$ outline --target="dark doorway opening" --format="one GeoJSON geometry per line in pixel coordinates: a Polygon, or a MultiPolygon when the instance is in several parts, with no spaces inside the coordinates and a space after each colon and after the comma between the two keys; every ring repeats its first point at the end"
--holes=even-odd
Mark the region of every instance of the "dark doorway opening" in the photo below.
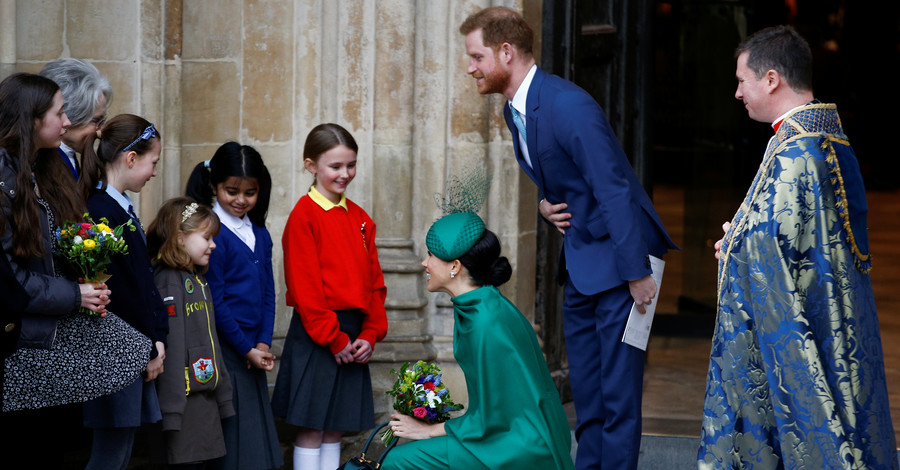
{"type": "MultiPolygon", "coordinates": [[[[900,1],[874,5],[844,0],[608,0],[544,0],[543,9],[541,65],[545,70],[576,82],[595,97],[605,111],[621,143],[681,251],[668,255],[654,335],[710,336],[714,324],[716,268],[711,246],[722,236],[721,225],[732,217],[758,166],[771,130],[764,124],[750,120],[740,103],[734,99],[734,48],[746,35],[768,26],[792,24],[809,42],[814,54],[814,86],[817,99],[837,104],[846,132],[858,155],[868,190],[889,190],[898,188],[898,164],[891,137],[900,124],[896,111],[900,99],[893,89],[900,67],[900,1]]],[[[550,318],[559,318],[558,292],[552,284],[560,236],[539,222],[540,260],[539,272],[546,273],[536,286],[543,297],[538,309],[550,318]]]]}

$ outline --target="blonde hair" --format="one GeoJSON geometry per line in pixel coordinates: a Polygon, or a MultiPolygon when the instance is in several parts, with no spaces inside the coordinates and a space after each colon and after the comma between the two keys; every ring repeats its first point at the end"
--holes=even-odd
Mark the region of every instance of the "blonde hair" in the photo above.
{"type": "Polygon", "coordinates": [[[217,236],[220,230],[220,222],[218,217],[214,212],[211,207],[197,203],[194,199],[186,197],[177,197],[167,200],[161,207],[155,220],[150,224],[147,234],[148,247],[152,258],[158,259],[160,263],[175,269],[191,270],[195,268],[190,255],[178,242],[178,234],[182,233],[186,235],[198,231],[204,231],[211,236],[217,236]]]}

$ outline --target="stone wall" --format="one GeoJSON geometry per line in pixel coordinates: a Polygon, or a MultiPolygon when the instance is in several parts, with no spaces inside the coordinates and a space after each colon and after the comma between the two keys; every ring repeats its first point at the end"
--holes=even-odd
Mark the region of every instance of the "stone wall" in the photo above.
{"type": "MultiPolygon", "coordinates": [[[[110,115],[126,112],[140,114],[156,124],[162,133],[164,150],[160,173],[137,197],[141,217],[149,222],[162,201],[180,193],[193,165],[210,157],[219,144],[231,139],[258,148],[273,176],[273,192],[267,227],[277,242],[296,199],[305,194],[312,180],[302,167],[302,148],[307,132],[321,122],[336,122],[347,128],[360,144],[358,173],[347,195],[366,209],[378,225],[377,244],[388,287],[389,337],[377,346],[372,366],[378,412],[387,412],[388,400],[381,391],[391,385],[388,370],[409,359],[440,360],[453,377],[452,314],[448,298],[425,291],[420,263],[424,253],[424,232],[440,214],[432,196],[443,191],[446,178],[468,165],[485,165],[493,169],[494,181],[483,215],[489,228],[498,234],[515,271],[512,280],[501,289],[533,320],[535,259],[536,191],[512,159],[512,143],[501,117],[502,98],[477,94],[473,80],[465,74],[467,58],[458,26],[468,14],[495,3],[525,10],[533,25],[540,25],[540,1],[385,0],[0,0],[0,73],[4,77],[14,71],[37,72],[46,62],[62,57],[78,57],[92,62],[111,79],[115,93],[110,115]]],[[[275,350],[278,354],[291,314],[285,305],[280,244],[276,243],[274,263],[278,306],[275,350]]],[[[461,381],[454,394],[465,395],[461,381]]]]}

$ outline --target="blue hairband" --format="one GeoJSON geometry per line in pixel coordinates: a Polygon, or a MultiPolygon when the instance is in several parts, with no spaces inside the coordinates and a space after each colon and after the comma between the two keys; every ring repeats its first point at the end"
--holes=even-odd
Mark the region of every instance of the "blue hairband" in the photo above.
{"type": "Polygon", "coordinates": [[[130,150],[134,146],[141,141],[145,140],[149,140],[159,135],[152,123],[147,127],[146,127],[137,139],[132,142],[121,151],[126,152],[130,150]]]}

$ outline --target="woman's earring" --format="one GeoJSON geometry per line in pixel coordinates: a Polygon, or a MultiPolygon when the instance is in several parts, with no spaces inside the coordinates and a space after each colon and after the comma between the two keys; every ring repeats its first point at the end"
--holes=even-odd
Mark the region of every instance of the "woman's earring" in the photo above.
{"type": "Polygon", "coordinates": [[[450,278],[452,279],[455,278],[455,274],[456,274],[455,272],[451,272],[450,274],[450,278]]]}

